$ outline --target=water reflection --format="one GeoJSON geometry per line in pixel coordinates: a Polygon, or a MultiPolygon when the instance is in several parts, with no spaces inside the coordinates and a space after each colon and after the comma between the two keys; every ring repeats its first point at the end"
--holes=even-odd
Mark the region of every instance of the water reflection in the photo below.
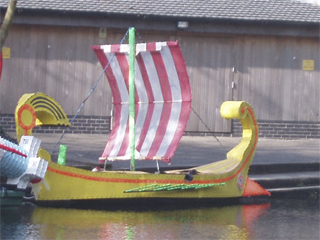
{"type": "Polygon", "coordinates": [[[270,204],[250,205],[233,205],[216,207],[196,207],[192,209],[175,209],[178,206],[164,207],[160,209],[130,210],[88,210],[38,207],[30,204],[19,207],[7,207],[1,209],[1,239],[28,239],[32,240],[53,239],[153,239],[184,239],[221,239],[225,240],[250,239],[257,239],[261,240],[268,239],[299,239],[318,240],[320,232],[319,225],[319,201],[286,200],[271,200],[270,204]]]}
{"type": "Polygon", "coordinates": [[[236,239],[254,239],[255,231],[252,227],[252,223],[256,221],[259,217],[268,211],[270,204],[263,204],[261,205],[240,205],[220,207],[211,207],[182,210],[165,210],[157,211],[153,210],[145,211],[108,211],[47,208],[31,206],[26,206],[18,208],[11,208],[3,209],[1,214],[2,218],[1,229],[3,239],[19,239],[126,239],[236,239]]]}

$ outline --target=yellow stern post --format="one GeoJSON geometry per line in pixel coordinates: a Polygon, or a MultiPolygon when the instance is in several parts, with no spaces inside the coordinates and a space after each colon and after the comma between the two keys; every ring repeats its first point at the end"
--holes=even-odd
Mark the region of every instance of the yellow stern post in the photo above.
{"type": "Polygon", "coordinates": [[[32,135],[32,130],[35,126],[50,125],[58,125],[71,126],[67,116],[61,106],[52,98],[43,93],[37,92],[39,93],[27,93],[22,96],[19,100],[15,111],[16,131],[18,143],[22,135],[32,135]]]}
{"type": "Polygon", "coordinates": [[[242,191],[242,195],[243,195],[247,183],[249,167],[253,159],[258,140],[259,128],[255,118],[253,109],[247,102],[241,101],[225,101],[221,106],[220,112],[222,117],[229,119],[237,119],[241,122],[242,128],[242,138],[239,144],[229,151],[226,156],[228,160],[236,160],[239,164],[239,169],[237,172],[237,182],[238,188],[242,191]]]}
{"type": "Polygon", "coordinates": [[[239,119],[241,123],[243,129],[242,134],[242,138],[239,144],[227,153],[227,159],[236,159],[240,160],[245,159],[249,157],[248,161],[250,165],[253,158],[254,153],[258,141],[259,129],[258,125],[255,119],[253,110],[251,106],[247,103],[243,101],[225,101],[221,106],[221,116],[227,119],[239,119]]]}
{"type": "MultiPolygon", "coordinates": [[[[21,136],[26,135],[32,136],[32,129],[37,126],[50,125],[56,125],[71,126],[68,118],[61,106],[54,99],[43,93],[37,92],[39,93],[25,93],[19,100],[15,112],[16,131],[18,144],[20,142],[21,136]]],[[[50,154],[44,149],[40,148],[38,154],[41,157],[46,160],[50,160],[51,158],[50,154]]]]}
{"type": "Polygon", "coordinates": [[[242,138],[239,144],[227,153],[227,159],[231,160],[235,159],[239,162],[241,167],[238,171],[237,182],[238,188],[242,190],[242,196],[272,195],[268,191],[259,185],[258,183],[247,177],[250,166],[257,146],[259,133],[259,128],[255,118],[254,112],[251,106],[247,103],[243,101],[226,101],[221,105],[221,109],[220,111],[223,118],[230,119],[239,119],[241,123],[242,127],[242,138]]]}

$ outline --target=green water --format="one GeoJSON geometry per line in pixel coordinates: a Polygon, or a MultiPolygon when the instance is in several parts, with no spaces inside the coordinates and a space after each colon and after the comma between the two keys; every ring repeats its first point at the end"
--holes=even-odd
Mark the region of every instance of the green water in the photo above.
{"type": "Polygon", "coordinates": [[[31,204],[24,204],[19,207],[2,207],[1,212],[1,239],[28,239],[32,240],[43,239],[128,239],[170,239],[174,240],[183,239],[191,239],[195,240],[208,239],[234,240],[239,239],[301,239],[314,240],[319,239],[319,201],[304,201],[282,200],[263,204],[249,205],[238,205],[218,207],[201,207],[177,210],[173,207],[155,207],[151,209],[123,211],[119,210],[87,210],[39,207],[31,204]]]}

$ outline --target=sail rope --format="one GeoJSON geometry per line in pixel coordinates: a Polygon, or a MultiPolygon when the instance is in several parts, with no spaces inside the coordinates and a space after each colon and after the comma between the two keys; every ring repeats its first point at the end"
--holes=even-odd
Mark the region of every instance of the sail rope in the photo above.
{"type": "Polygon", "coordinates": [[[196,116],[197,116],[200,121],[205,127],[209,132],[211,132],[212,135],[217,141],[224,149],[226,148],[221,142],[218,138],[213,132],[213,131],[205,122],[193,107],[191,105],[191,109],[196,116]]]}
{"type": "MultiPolygon", "coordinates": [[[[111,57],[109,62],[108,63],[102,71],[87,95],[80,105],[76,113],[73,117],[70,122],[71,126],[72,126],[74,121],[77,117],[81,111],[84,106],[86,102],[95,90],[103,77],[103,76],[105,72],[113,61],[114,57],[115,57],[116,53],[127,37],[129,31],[128,29],[126,33],[121,40],[118,48],[115,52],[111,57]]],[[[52,154],[53,154],[55,149],[60,143],[64,136],[70,129],[70,127],[67,127],[63,132],[60,137],[56,144],[55,144],[50,152],[52,154]]]]}

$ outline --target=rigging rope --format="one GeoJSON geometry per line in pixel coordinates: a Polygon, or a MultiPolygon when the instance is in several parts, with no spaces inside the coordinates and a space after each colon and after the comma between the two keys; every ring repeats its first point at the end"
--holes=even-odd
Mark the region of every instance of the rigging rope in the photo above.
{"type": "MultiPolygon", "coordinates": [[[[94,91],[98,85],[98,84],[102,78],[105,72],[108,68],[112,62],[116,54],[116,53],[120,47],[120,46],[125,40],[128,34],[129,30],[128,30],[121,40],[118,48],[115,52],[111,57],[109,62],[108,63],[105,67],[100,74],[98,78],[95,82],[93,86],[86,97],[82,102],[76,113],[73,117],[70,122],[71,126],[78,115],[80,113],[86,102],[94,91]]],[[[59,139],[52,149],[50,153],[54,153],[55,148],[59,145],[61,141],[65,134],[69,131],[70,127],[67,127],[67,129],[63,131],[63,132],[59,139]]]]}
{"type": "Polygon", "coordinates": [[[199,114],[195,111],[193,107],[191,107],[192,112],[193,111],[200,121],[205,127],[208,131],[212,133],[213,136],[221,146],[225,149],[225,147],[220,141],[217,136],[213,133],[212,129],[210,129],[210,128],[204,121],[199,114]]]}

